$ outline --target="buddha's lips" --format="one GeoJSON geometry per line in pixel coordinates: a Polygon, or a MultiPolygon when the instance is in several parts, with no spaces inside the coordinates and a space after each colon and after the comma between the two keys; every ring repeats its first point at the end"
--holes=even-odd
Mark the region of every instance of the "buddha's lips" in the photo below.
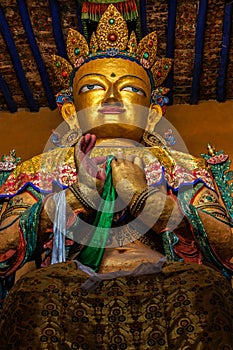
{"type": "Polygon", "coordinates": [[[115,106],[106,106],[98,110],[99,113],[106,114],[121,114],[125,112],[126,110],[126,109],[121,107],[115,106]]]}

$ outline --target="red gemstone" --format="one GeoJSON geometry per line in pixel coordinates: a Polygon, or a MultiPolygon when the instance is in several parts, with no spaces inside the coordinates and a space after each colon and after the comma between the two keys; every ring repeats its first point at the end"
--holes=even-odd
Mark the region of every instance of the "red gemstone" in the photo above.
{"type": "Polygon", "coordinates": [[[73,44],[77,41],[76,40],[75,38],[72,38],[72,42],[73,44]]]}
{"type": "Polygon", "coordinates": [[[61,73],[63,78],[66,78],[68,74],[67,73],[66,71],[62,71],[62,73],[61,73]]]}
{"type": "Polygon", "coordinates": [[[108,37],[109,41],[114,42],[117,40],[117,35],[115,33],[111,33],[111,35],[110,33],[108,37]]]}
{"type": "Polygon", "coordinates": [[[153,41],[149,41],[148,45],[149,47],[153,47],[153,41]]]}
{"type": "Polygon", "coordinates": [[[162,72],[158,71],[157,76],[160,77],[161,77],[161,73],[162,72]]]}

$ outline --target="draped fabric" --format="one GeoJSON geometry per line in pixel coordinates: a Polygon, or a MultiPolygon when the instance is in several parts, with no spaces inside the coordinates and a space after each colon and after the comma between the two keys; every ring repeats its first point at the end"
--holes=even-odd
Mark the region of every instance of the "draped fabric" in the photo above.
{"type": "Polygon", "coordinates": [[[109,156],[107,160],[106,169],[106,178],[103,191],[102,199],[94,220],[93,227],[96,227],[93,233],[93,235],[89,243],[84,248],[79,255],[79,261],[86,265],[90,267],[97,272],[101,263],[109,233],[109,229],[111,228],[112,222],[114,215],[114,206],[116,194],[112,181],[112,177],[111,162],[114,156],[109,156]]]}
{"type": "Polygon", "coordinates": [[[151,274],[140,276],[126,276],[100,282],[94,291],[88,292],[81,287],[88,277],[85,273],[77,269],[77,265],[73,262],[68,262],[57,264],[29,273],[20,279],[10,292],[3,310],[0,329],[1,339],[0,350],[15,349],[37,350],[48,349],[64,350],[69,349],[108,349],[113,350],[117,349],[142,350],[154,349],[199,350],[233,350],[233,296],[230,286],[220,273],[207,266],[179,262],[167,263],[163,268],[161,273],[151,274]]]}

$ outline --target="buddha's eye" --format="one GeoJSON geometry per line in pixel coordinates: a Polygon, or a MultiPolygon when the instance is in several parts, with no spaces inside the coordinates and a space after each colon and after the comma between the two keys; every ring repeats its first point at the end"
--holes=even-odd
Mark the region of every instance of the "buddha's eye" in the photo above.
{"type": "Polygon", "coordinates": [[[79,93],[82,93],[94,90],[105,90],[103,86],[96,84],[86,84],[88,85],[84,85],[80,90],[79,93]]]}
{"type": "Polygon", "coordinates": [[[136,93],[142,96],[146,96],[145,92],[141,89],[131,86],[127,86],[123,88],[122,87],[121,91],[127,91],[131,92],[136,93]]]}

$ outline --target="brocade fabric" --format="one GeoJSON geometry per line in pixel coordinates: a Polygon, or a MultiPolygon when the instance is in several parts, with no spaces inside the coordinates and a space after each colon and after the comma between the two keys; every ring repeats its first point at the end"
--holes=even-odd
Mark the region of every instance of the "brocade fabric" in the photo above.
{"type": "Polygon", "coordinates": [[[85,291],[82,286],[89,276],[78,269],[74,261],[60,263],[28,273],[20,279],[10,292],[3,309],[0,330],[1,337],[0,350],[20,349],[33,350],[99,349],[104,350],[147,350],[151,349],[166,350],[174,349],[179,350],[233,350],[233,297],[230,285],[220,273],[209,267],[195,264],[175,262],[166,264],[160,273],[137,276],[127,276],[99,282],[94,291],[85,291]]]}

